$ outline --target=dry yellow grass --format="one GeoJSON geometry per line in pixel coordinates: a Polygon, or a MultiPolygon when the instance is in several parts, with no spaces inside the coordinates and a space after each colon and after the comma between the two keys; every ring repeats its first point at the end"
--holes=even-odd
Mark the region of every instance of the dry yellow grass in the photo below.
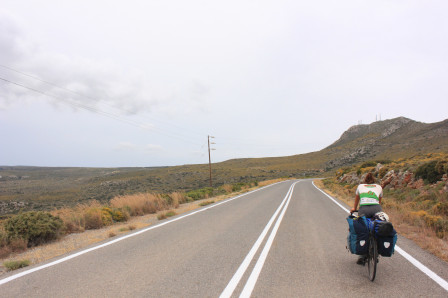
{"type": "Polygon", "coordinates": [[[140,216],[142,215],[156,213],[157,211],[164,210],[168,208],[168,204],[161,196],[157,194],[147,193],[141,193],[132,195],[120,196],[113,198],[110,202],[110,206],[114,208],[118,208],[125,209],[129,210],[131,216],[140,216]]]}
{"type": "Polygon", "coordinates": [[[172,200],[172,204],[174,208],[178,208],[180,204],[184,204],[186,201],[186,197],[184,193],[178,192],[174,192],[169,195],[172,200]]]}
{"type": "Polygon", "coordinates": [[[221,188],[228,193],[231,193],[233,188],[233,186],[229,184],[224,184],[226,185],[222,185],[221,188]]]}
{"type": "Polygon", "coordinates": [[[93,200],[88,203],[83,204],[79,204],[73,208],[63,208],[54,210],[50,213],[55,216],[59,216],[63,221],[65,225],[67,233],[71,233],[82,232],[87,229],[95,229],[100,228],[106,225],[112,223],[105,221],[103,213],[103,207],[97,200],[93,200]]]}

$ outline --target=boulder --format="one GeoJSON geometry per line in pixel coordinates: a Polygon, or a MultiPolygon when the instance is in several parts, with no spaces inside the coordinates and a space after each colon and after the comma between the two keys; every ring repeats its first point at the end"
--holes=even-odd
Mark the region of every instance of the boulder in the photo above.
{"type": "Polygon", "coordinates": [[[353,173],[344,174],[340,179],[340,182],[343,182],[351,184],[359,184],[360,182],[360,180],[356,173],[353,172],[353,173]]]}
{"type": "Polygon", "coordinates": [[[404,173],[403,182],[406,184],[410,183],[413,179],[413,173],[411,173],[407,171],[404,173]]]}
{"type": "Polygon", "coordinates": [[[391,176],[387,177],[388,178],[382,180],[381,185],[382,188],[384,188],[391,183],[391,182],[393,178],[393,176],[391,176]]]}
{"type": "Polygon", "coordinates": [[[376,173],[380,171],[380,169],[384,167],[381,163],[378,163],[375,168],[375,171],[376,173]]]}
{"type": "Polygon", "coordinates": [[[418,179],[420,180],[414,181],[414,182],[409,184],[408,186],[414,189],[419,189],[423,188],[424,184],[424,183],[423,179],[418,179]]]}

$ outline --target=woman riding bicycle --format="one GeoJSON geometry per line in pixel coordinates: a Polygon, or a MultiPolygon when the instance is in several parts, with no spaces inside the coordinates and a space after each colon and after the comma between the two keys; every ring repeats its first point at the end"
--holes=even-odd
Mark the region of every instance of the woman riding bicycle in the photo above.
{"type": "MultiPolygon", "coordinates": [[[[373,218],[377,212],[382,212],[381,202],[383,194],[382,186],[375,184],[375,180],[372,173],[368,173],[364,179],[364,184],[360,184],[357,188],[354,207],[349,211],[352,213],[358,210],[358,216],[364,216],[368,218],[373,218]],[[360,207],[357,209],[359,203],[360,207]]],[[[364,265],[365,261],[365,256],[360,256],[356,264],[364,265]]]]}
{"type": "Polygon", "coordinates": [[[352,213],[358,210],[358,216],[365,216],[369,218],[374,217],[375,214],[382,211],[381,202],[383,195],[383,191],[381,185],[375,184],[375,180],[372,173],[368,173],[364,179],[364,184],[360,184],[357,188],[354,207],[349,211],[352,213]],[[359,211],[357,208],[360,204],[359,211]]]}

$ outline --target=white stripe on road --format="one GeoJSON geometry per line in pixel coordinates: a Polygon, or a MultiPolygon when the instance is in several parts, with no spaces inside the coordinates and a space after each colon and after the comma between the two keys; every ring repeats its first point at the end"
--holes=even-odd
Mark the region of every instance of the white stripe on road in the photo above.
{"type": "MultiPolygon", "coordinates": [[[[398,246],[395,246],[395,251],[396,251],[400,254],[412,264],[428,276],[443,288],[447,291],[448,291],[448,282],[442,278],[434,272],[417,260],[398,246]]],[[[334,202],[340,207],[348,213],[350,213],[350,211],[344,207],[332,197],[319,188],[312,182],[315,188],[319,190],[320,191],[334,202]]]]}
{"type": "MultiPolygon", "coordinates": [[[[263,267],[266,259],[271,247],[280,225],[290,202],[292,196],[293,190],[289,193],[288,199],[270,235],[260,256],[246,284],[239,298],[249,298],[254,288],[263,267]]],[[[297,182],[292,185],[294,189],[294,187],[297,182]]]]}
{"type": "Polygon", "coordinates": [[[68,256],[41,266],[30,269],[0,280],[0,285],[4,284],[16,279],[40,270],[59,264],[77,257],[87,253],[110,245],[152,230],[182,219],[187,217],[221,205],[242,197],[264,189],[283,182],[279,182],[272,184],[246,193],[229,199],[209,206],[190,213],[182,216],[177,217],[168,221],[158,224],[159,225],[149,227],[116,239],[100,245],[90,248],[68,256]]]}
{"type": "MultiPolygon", "coordinates": [[[[275,212],[251,249],[243,261],[230,281],[222,293],[221,292],[220,298],[226,298],[231,297],[234,291],[255,255],[264,239],[271,227],[273,223],[279,212],[283,209],[282,214],[277,221],[273,231],[275,230],[275,233],[271,232],[269,239],[273,238],[273,233],[275,237],[276,230],[275,227],[278,229],[279,224],[288,204],[294,187],[299,181],[292,184],[285,197],[275,212]],[[283,207],[287,201],[285,209],[283,207]]],[[[253,285],[254,286],[259,273],[253,277],[255,268],[251,275],[252,279],[253,285]]],[[[260,271],[264,263],[263,259],[263,264],[259,265],[260,258],[257,263],[260,271]]],[[[263,251],[267,254],[268,250],[266,251],[267,243],[263,251]]],[[[250,291],[251,293],[254,287],[250,291]]],[[[247,283],[245,288],[246,290],[247,283]]]]}

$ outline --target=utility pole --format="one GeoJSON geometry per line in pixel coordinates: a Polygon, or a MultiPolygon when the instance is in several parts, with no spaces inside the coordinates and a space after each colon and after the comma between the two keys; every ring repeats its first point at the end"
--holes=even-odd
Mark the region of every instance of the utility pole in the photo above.
{"type": "Polygon", "coordinates": [[[217,150],[213,148],[210,148],[210,144],[214,144],[216,144],[212,142],[212,143],[210,142],[210,138],[214,138],[214,136],[212,136],[208,135],[208,147],[209,161],[209,165],[210,181],[210,187],[212,187],[212,178],[211,161],[211,150],[217,150]]]}

